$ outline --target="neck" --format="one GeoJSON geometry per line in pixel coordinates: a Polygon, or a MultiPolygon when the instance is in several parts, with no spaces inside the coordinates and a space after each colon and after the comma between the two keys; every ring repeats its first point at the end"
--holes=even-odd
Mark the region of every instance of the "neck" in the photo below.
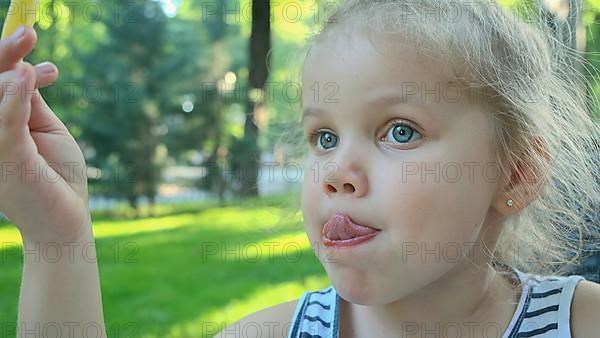
{"type": "Polygon", "coordinates": [[[376,306],[358,305],[341,300],[341,320],[349,324],[341,326],[345,333],[339,337],[398,337],[400,333],[407,336],[442,336],[456,332],[476,332],[489,327],[504,330],[508,325],[515,311],[518,302],[519,292],[509,277],[510,273],[498,271],[484,260],[475,259],[474,262],[463,261],[441,278],[403,298],[387,304],[376,306]]]}

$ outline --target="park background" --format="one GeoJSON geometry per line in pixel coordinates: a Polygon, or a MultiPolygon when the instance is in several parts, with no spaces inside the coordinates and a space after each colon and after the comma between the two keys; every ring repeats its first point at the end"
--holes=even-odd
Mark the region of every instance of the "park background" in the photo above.
{"type": "MultiPolygon", "coordinates": [[[[328,286],[328,281],[304,234],[298,200],[302,178],[294,145],[300,102],[299,70],[308,40],[337,8],[338,1],[165,0],[89,1],[42,0],[36,28],[39,43],[26,60],[35,63],[51,59],[61,71],[58,81],[41,93],[78,141],[86,157],[90,191],[90,204],[96,237],[106,325],[109,337],[211,337],[221,328],[257,310],[299,297],[302,292],[328,286]]],[[[574,26],[577,36],[564,42],[583,52],[594,69],[599,65],[600,1],[501,1],[502,5],[516,10],[525,17],[541,6],[558,30],[574,26]],[[580,11],[569,11],[569,3],[584,5],[580,11]],[[564,17],[564,4],[572,17],[564,17]]],[[[5,220],[0,225],[0,337],[14,337],[22,262],[21,239],[15,227],[5,220]]],[[[591,257],[577,271],[598,282],[600,259],[591,257]]],[[[596,74],[583,70],[590,99],[599,93],[596,74]]],[[[315,93],[326,96],[329,88],[322,83],[315,93]]],[[[2,18],[7,14],[8,2],[2,0],[2,18]]],[[[591,112],[599,116],[596,101],[591,112]]]]}

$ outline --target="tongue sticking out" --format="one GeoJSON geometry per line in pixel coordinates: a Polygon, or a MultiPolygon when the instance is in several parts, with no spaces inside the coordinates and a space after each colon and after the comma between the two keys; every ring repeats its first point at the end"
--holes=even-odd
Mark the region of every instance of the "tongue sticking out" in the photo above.
{"type": "Polygon", "coordinates": [[[341,214],[336,214],[325,224],[323,228],[322,233],[324,237],[330,240],[345,240],[366,235],[380,231],[366,226],[359,225],[353,222],[348,216],[341,214]]]}

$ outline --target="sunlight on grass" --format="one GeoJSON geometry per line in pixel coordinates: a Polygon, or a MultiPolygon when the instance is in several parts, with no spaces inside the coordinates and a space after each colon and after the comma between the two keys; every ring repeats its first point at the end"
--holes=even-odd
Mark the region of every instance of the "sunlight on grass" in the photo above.
{"type": "Polygon", "coordinates": [[[110,236],[120,236],[132,234],[166,230],[184,226],[208,226],[216,228],[222,228],[226,226],[229,230],[242,230],[252,224],[253,226],[258,225],[261,229],[270,228],[276,225],[281,218],[281,214],[279,210],[274,208],[264,208],[248,209],[233,207],[207,210],[196,214],[191,214],[134,220],[120,221],[105,221],[95,222],[94,226],[96,237],[99,238],[110,236]],[[256,223],[259,219],[260,223],[256,223]]]}
{"type": "MultiPolygon", "coordinates": [[[[264,240],[258,241],[228,243],[214,243],[204,246],[205,254],[223,262],[228,259],[235,259],[249,263],[254,263],[260,261],[265,261],[271,263],[277,260],[292,263],[298,262],[308,252],[312,253],[310,243],[305,232],[295,232],[273,237],[264,240]]],[[[316,256],[310,256],[317,265],[318,261],[316,256]]],[[[157,244],[153,243],[144,242],[144,244],[157,244]]]]}
{"type": "MultiPolygon", "coordinates": [[[[201,337],[215,328],[207,327],[211,322],[229,324],[255,311],[300,297],[303,291],[325,287],[328,283],[325,272],[314,253],[302,225],[302,214],[295,208],[288,208],[288,199],[270,200],[245,200],[240,206],[219,208],[195,208],[191,205],[172,211],[171,215],[137,219],[121,218],[111,219],[101,216],[93,223],[101,282],[105,319],[108,337],[185,337],[201,337]]],[[[16,321],[19,289],[22,266],[21,238],[16,228],[9,224],[0,228],[0,253],[3,263],[0,273],[0,317],[10,321],[16,321]]]]}
{"type": "Polygon", "coordinates": [[[267,243],[276,243],[281,246],[282,246],[282,250],[274,250],[275,254],[286,255],[286,248],[303,249],[310,248],[310,243],[307,236],[305,232],[297,232],[295,233],[289,233],[282,236],[273,237],[257,243],[257,244],[266,246],[267,243]]]}
{"type": "MultiPolygon", "coordinates": [[[[304,291],[321,289],[331,284],[326,277],[308,277],[300,281],[297,281],[265,286],[244,299],[233,299],[225,306],[219,309],[200,316],[190,321],[174,326],[167,336],[172,338],[189,337],[211,337],[219,331],[223,329],[228,325],[235,322],[248,315],[262,309],[285,302],[298,299],[304,291]]],[[[286,323],[279,327],[275,326],[274,329],[281,331],[283,326],[290,323],[286,323]]],[[[292,316],[290,313],[290,322],[292,316]]]]}
{"type": "MultiPolygon", "coordinates": [[[[183,227],[196,226],[218,229],[226,228],[231,231],[260,230],[266,231],[271,230],[278,230],[278,226],[283,222],[290,222],[301,223],[301,214],[290,215],[278,208],[269,207],[249,208],[228,207],[211,209],[198,213],[131,220],[123,220],[97,221],[93,222],[94,236],[98,239],[109,237],[116,237],[169,230],[183,227]]],[[[16,245],[21,246],[22,241],[18,230],[13,226],[0,228],[1,250],[7,247],[16,245]]]]}

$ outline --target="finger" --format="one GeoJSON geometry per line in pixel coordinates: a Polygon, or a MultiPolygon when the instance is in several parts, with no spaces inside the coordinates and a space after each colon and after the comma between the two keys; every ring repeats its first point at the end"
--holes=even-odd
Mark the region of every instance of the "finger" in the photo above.
{"type": "Polygon", "coordinates": [[[29,122],[29,128],[32,132],[36,131],[41,132],[68,132],[68,130],[62,121],[58,118],[47,104],[37,88],[34,92],[31,102],[31,116],[29,122]]]}
{"type": "Polygon", "coordinates": [[[3,72],[13,68],[15,64],[23,58],[32,50],[36,43],[37,35],[35,31],[31,26],[23,25],[12,35],[4,40],[0,40],[0,72],[3,72]]]}
{"type": "Polygon", "coordinates": [[[53,63],[49,62],[44,62],[35,66],[36,76],[36,85],[35,83],[36,88],[43,88],[48,86],[55,82],[58,77],[58,69],[53,63]]]}
{"type": "Polygon", "coordinates": [[[2,96],[0,103],[0,129],[3,133],[12,134],[16,132],[21,132],[26,128],[31,112],[31,99],[34,93],[35,77],[35,72],[33,66],[26,62],[21,62],[15,65],[15,69],[8,72],[0,73],[3,81],[0,81],[2,96]]]}

